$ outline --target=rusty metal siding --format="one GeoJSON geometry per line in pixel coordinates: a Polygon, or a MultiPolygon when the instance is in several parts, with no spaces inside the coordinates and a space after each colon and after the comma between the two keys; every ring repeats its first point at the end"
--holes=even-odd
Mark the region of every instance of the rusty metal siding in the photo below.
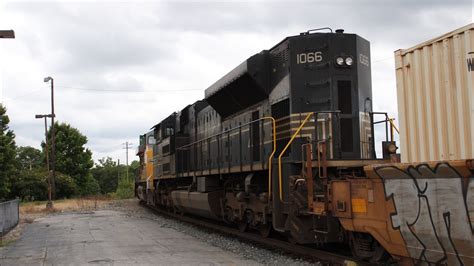
{"type": "Polygon", "coordinates": [[[474,154],[474,75],[468,67],[468,60],[474,60],[474,42],[474,24],[470,24],[464,27],[418,45],[409,49],[395,51],[398,106],[400,130],[401,154],[402,162],[415,162],[441,160],[470,159],[474,154]]]}

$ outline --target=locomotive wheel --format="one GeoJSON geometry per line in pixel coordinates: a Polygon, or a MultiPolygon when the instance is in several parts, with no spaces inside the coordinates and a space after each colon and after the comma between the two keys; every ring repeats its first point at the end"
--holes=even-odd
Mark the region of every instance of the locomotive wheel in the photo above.
{"type": "Polygon", "coordinates": [[[238,222],[238,227],[239,231],[243,233],[243,232],[247,231],[248,227],[248,223],[245,221],[242,221],[238,222]]]}
{"type": "Polygon", "coordinates": [[[296,240],[293,236],[289,235],[287,238],[288,242],[293,245],[297,245],[297,241],[296,240]]]}
{"type": "Polygon", "coordinates": [[[270,233],[271,233],[272,227],[270,223],[266,223],[268,224],[260,224],[258,227],[258,231],[259,231],[261,236],[265,238],[269,237],[270,233]]]}
{"type": "Polygon", "coordinates": [[[179,214],[180,213],[178,209],[176,207],[172,207],[170,211],[174,214],[179,214]]]}

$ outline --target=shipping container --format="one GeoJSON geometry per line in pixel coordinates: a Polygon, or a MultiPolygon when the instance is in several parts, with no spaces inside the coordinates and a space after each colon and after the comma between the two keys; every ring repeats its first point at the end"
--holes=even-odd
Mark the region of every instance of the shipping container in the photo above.
{"type": "Polygon", "coordinates": [[[440,160],[468,159],[473,158],[474,148],[474,23],[420,44],[408,49],[402,49],[395,51],[395,59],[401,150],[401,162],[416,162],[440,160]]]}

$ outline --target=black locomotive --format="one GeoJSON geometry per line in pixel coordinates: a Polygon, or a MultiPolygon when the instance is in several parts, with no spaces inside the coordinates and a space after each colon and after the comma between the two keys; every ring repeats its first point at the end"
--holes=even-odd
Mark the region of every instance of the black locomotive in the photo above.
{"type": "MultiPolygon", "coordinates": [[[[369,42],[356,34],[347,34],[338,29],[335,33],[307,32],[286,38],[273,47],[252,56],[206,89],[204,98],[171,115],[153,127],[151,131],[140,137],[139,156],[142,164],[141,173],[136,182],[137,196],[148,204],[165,207],[177,211],[219,220],[238,225],[241,230],[256,229],[265,237],[272,229],[287,235],[290,240],[302,244],[319,244],[348,242],[348,236],[332,213],[330,182],[353,176],[364,176],[363,166],[389,160],[397,148],[388,132],[383,145],[383,159],[376,159],[374,135],[374,115],[383,114],[386,118],[380,122],[390,126],[387,114],[372,112],[372,100],[370,50],[369,42]]],[[[377,251],[367,248],[367,256],[377,251]]]]}

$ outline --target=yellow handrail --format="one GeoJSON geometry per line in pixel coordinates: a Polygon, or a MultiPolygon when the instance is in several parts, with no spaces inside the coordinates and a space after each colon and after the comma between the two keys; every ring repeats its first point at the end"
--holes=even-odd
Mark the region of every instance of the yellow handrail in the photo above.
{"type": "Polygon", "coordinates": [[[299,127],[293,135],[287,144],[281,152],[278,158],[278,165],[279,185],[279,196],[281,201],[283,200],[282,191],[282,183],[281,162],[281,158],[287,149],[291,144],[295,138],[299,133],[308,120],[313,114],[312,112],[308,114],[299,127]]]}
{"type": "Polygon", "coordinates": [[[390,119],[388,119],[388,120],[392,126],[397,132],[399,134],[400,134],[399,130],[393,121],[396,119],[392,118],[390,119]]]}

